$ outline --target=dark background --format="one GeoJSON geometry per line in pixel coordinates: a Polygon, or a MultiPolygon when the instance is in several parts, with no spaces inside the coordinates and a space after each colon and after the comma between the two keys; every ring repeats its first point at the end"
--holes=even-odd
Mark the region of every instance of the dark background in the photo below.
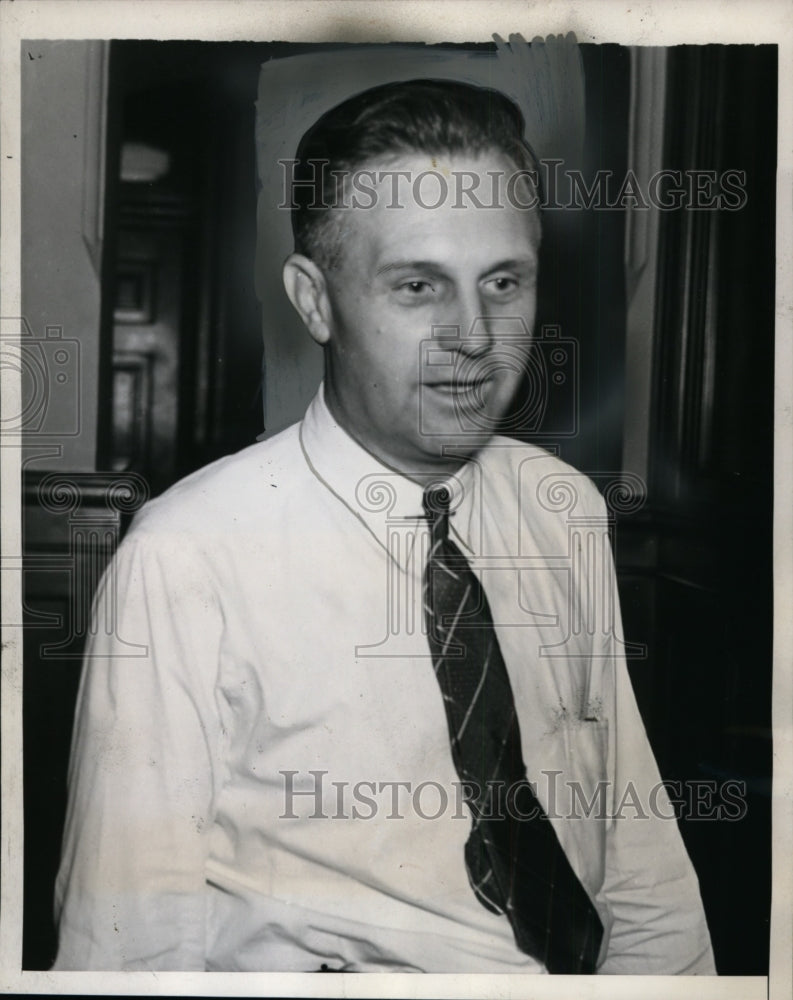
{"type": "MultiPolygon", "coordinates": [[[[665,167],[746,170],[747,206],[739,212],[668,212],[662,216],[658,258],[659,301],[654,319],[647,497],[641,508],[617,518],[614,533],[626,639],[646,645],[646,656],[628,662],[637,696],[663,778],[689,783],[737,779],[746,783],[746,815],[736,822],[680,819],[683,836],[698,872],[720,974],[764,975],[768,969],[771,738],[770,724],[776,50],[773,46],[681,47],[670,50],[663,158],[665,167]]],[[[308,45],[131,41],[112,44],[102,311],[102,362],[98,473],[86,481],[81,510],[89,510],[107,484],[131,471],[145,477],[154,493],[213,458],[247,445],[262,431],[260,308],[252,292],[255,227],[254,99],[262,60],[309,49],[308,45]],[[149,182],[121,181],[122,144],[140,141],[168,152],[172,166],[162,179],[149,182]]],[[[42,474],[29,472],[25,477],[26,631],[24,691],[25,892],[23,968],[46,969],[55,956],[52,898],[65,805],[68,752],[88,595],[71,593],[71,574],[52,572],[53,558],[105,561],[116,538],[112,531],[75,550],[73,526],[48,498],[42,474]],[[46,652],[63,641],[57,659],[46,652]]],[[[622,210],[551,214],[545,221],[539,323],[554,323],[578,344],[580,415],[577,435],[555,441],[563,458],[593,475],[620,472],[624,420],[626,315],[622,210]]],[[[585,45],[588,165],[624,174],[627,165],[630,64],[627,48],[585,45]]]]}

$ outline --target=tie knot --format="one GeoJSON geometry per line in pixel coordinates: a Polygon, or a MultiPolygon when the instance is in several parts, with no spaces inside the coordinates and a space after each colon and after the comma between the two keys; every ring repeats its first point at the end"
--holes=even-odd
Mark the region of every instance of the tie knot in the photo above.
{"type": "Polygon", "coordinates": [[[434,484],[424,489],[423,500],[423,507],[430,526],[434,534],[438,534],[443,538],[447,537],[449,510],[451,499],[451,492],[448,486],[434,484]]]}

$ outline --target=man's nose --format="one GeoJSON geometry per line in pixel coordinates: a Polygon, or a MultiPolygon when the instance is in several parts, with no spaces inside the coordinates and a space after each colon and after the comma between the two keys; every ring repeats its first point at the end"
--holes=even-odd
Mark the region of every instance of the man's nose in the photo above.
{"type": "Polygon", "coordinates": [[[458,332],[456,348],[461,354],[474,357],[488,352],[493,345],[493,325],[478,290],[463,294],[459,294],[456,301],[456,310],[452,325],[458,332]]]}

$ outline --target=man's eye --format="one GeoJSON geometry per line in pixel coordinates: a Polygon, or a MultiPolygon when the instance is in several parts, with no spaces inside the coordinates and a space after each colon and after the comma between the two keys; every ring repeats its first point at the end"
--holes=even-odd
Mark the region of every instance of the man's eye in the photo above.
{"type": "Polygon", "coordinates": [[[434,284],[429,281],[418,279],[403,282],[396,286],[395,291],[397,301],[409,306],[414,305],[422,305],[434,300],[438,293],[434,284]]]}
{"type": "Polygon", "coordinates": [[[513,292],[518,289],[519,283],[515,278],[506,276],[499,276],[488,280],[485,284],[487,289],[493,294],[502,296],[513,292]]]}

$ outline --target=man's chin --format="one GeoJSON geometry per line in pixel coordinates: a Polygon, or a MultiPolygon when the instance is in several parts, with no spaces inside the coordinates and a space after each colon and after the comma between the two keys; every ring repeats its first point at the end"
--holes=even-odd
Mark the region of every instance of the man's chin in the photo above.
{"type": "Polygon", "coordinates": [[[480,431],[469,433],[441,433],[424,442],[423,456],[428,468],[433,468],[439,472],[452,471],[476,455],[493,437],[493,433],[489,431],[480,431]]]}

